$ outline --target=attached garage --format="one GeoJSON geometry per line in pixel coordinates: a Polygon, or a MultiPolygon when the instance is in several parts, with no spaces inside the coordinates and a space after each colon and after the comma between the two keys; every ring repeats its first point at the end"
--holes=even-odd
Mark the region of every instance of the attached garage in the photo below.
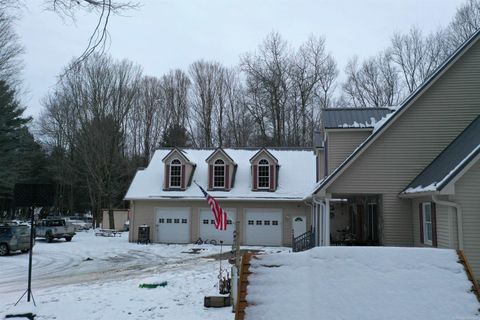
{"type": "Polygon", "coordinates": [[[261,245],[282,246],[282,241],[283,219],[283,214],[281,209],[247,209],[245,212],[245,245],[261,245]]]}
{"type": "Polygon", "coordinates": [[[210,208],[200,209],[200,219],[199,223],[200,227],[200,237],[204,240],[216,240],[218,245],[222,240],[224,244],[233,244],[233,233],[235,229],[236,213],[234,210],[230,210],[226,209],[228,217],[227,224],[227,230],[219,230],[215,229],[214,223],[214,219],[212,211],[210,208]]]}
{"type": "Polygon", "coordinates": [[[191,214],[189,208],[156,208],[155,214],[156,220],[155,219],[156,233],[156,241],[162,243],[191,243],[190,234],[191,214]]]}

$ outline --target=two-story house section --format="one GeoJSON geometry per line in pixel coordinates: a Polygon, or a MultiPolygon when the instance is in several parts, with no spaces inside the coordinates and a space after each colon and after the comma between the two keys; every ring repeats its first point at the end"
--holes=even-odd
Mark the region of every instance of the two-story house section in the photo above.
{"type": "Polygon", "coordinates": [[[303,200],[316,184],[315,170],[316,158],[311,149],[286,148],[206,149],[190,149],[170,148],[156,150],[147,168],[137,172],[126,195],[125,199],[130,201],[132,214],[131,224],[130,241],[136,242],[138,237],[138,227],[144,224],[150,226],[150,237],[153,242],[166,243],[191,243],[199,238],[221,240],[226,244],[232,244],[236,221],[239,222],[239,237],[241,245],[289,246],[293,235],[297,236],[305,232],[310,224],[311,210],[303,200]],[[215,230],[213,215],[201,191],[194,182],[201,186],[218,201],[228,214],[228,223],[226,231],[215,230]]]}

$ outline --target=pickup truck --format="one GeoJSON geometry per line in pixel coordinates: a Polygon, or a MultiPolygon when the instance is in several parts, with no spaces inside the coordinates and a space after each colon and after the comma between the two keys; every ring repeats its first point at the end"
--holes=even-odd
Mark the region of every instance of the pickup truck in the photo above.
{"type": "Polygon", "coordinates": [[[55,239],[63,238],[68,242],[72,240],[72,238],[75,234],[75,230],[73,225],[66,223],[65,219],[43,219],[40,223],[36,225],[35,232],[35,236],[39,238],[46,238],[47,242],[51,242],[55,239]]]}

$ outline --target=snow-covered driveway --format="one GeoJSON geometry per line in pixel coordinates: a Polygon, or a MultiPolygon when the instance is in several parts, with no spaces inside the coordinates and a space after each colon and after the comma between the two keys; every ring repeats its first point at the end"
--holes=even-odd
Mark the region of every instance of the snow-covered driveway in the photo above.
{"type": "MultiPolygon", "coordinates": [[[[71,242],[57,241],[53,243],[37,241],[33,253],[33,277],[32,290],[38,306],[38,319],[150,319],[154,318],[173,319],[234,319],[230,308],[214,309],[203,308],[203,296],[219,294],[215,286],[218,280],[219,261],[207,257],[220,252],[220,246],[203,246],[199,254],[188,253],[195,245],[139,245],[127,242],[127,234],[117,237],[95,237],[91,231],[77,234],[71,242]],[[166,288],[142,289],[137,286],[145,279],[154,276],[159,280],[168,282],[166,288]]],[[[0,259],[0,312],[7,312],[26,289],[28,254],[14,254],[0,259]]],[[[222,266],[227,267],[226,261],[222,266]]],[[[230,250],[229,246],[223,250],[230,250]]]]}

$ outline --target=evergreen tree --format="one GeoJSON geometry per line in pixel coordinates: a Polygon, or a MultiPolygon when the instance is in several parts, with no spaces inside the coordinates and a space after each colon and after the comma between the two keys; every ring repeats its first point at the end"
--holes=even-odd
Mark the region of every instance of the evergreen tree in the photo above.
{"type": "Polygon", "coordinates": [[[15,91],[9,87],[5,81],[0,80],[0,169],[0,192],[5,193],[12,189],[14,184],[18,177],[19,171],[18,164],[20,152],[22,132],[26,124],[32,119],[23,117],[24,108],[20,107],[18,102],[15,98],[15,91]]]}

